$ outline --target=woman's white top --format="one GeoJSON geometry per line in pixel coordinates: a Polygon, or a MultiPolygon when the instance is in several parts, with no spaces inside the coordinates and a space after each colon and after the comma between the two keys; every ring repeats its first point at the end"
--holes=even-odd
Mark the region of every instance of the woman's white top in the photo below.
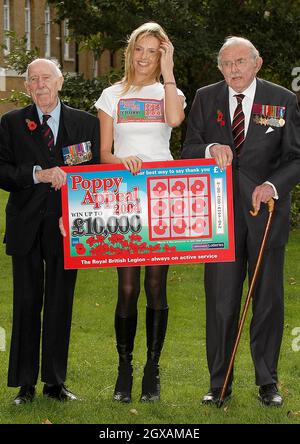
{"type": "MultiPolygon", "coordinates": [[[[158,82],[150,85],[139,88],[131,87],[129,91],[124,94],[122,93],[123,85],[119,83],[104,89],[101,95],[95,104],[96,109],[103,111],[113,119],[114,139],[114,154],[118,157],[136,156],[145,161],[157,161],[172,160],[172,156],[170,150],[170,140],[172,128],[165,123],[165,116],[164,101],[165,93],[163,85],[158,82]]],[[[178,95],[185,97],[181,90],[177,89],[178,95]]]]}

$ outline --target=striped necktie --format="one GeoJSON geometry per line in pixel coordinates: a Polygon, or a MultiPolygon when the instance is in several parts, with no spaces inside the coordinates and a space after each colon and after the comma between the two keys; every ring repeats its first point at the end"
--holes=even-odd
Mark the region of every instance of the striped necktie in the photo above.
{"type": "Polygon", "coordinates": [[[244,133],[245,125],[245,118],[244,113],[242,107],[242,103],[244,97],[246,97],[242,94],[237,94],[239,95],[235,95],[235,96],[237,100],[237,105],[234,114],[232,124],[232,130],[236,154],[239,155],[245,138],[245,131],[244,133]]]}
{"type": "Polygon", "coordinates": [[[50,127],[47,122],[51,115],[46,114],[46,115],[41,116],[43,117],[42,126],[42,133],[47,145],[50,152],[53,150],[54,146],[54,136],[52,131],[50,127]]]}

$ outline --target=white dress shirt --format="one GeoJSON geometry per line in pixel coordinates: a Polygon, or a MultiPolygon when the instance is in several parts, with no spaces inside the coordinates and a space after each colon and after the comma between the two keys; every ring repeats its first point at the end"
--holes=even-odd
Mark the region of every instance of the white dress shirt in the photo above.
{"type": "MultiPolygon", "coordinates": [[[[237,98],[234,96],[238,94],[243,94],[244,96],[242,103],[242,108],[244,113],[245,119],[244,133],[245,137],[246,137],[249,126],[256,89],[256,83],[256,77],[252,82],[248,88],[241,93],[236,92],[229,86],[229,103],[230,119],[231,123],[232,123],[235,110],[237,106],[237,98]]],[[[220,144],[217,142],[209,144],[206,148],[205,155],[206,158],[212,158],[210,151],[210,147],[216,144],[220,144]]],[[[266,181],[265,184],[271,185],[275,193],[274,198],[277,199],[279,198],[276,188],[271,182],[266,181]]]]}
{"type": "MultiPolygon", "coordinates": [[[[245,97],[243,99],[242,104],[242,108],[244,113],[245,119],[244,132],[244,136],[246,137],[248,129],[251,116],[252,108],[255,94],[256,90],[256,77],[249,87],[242,93],[245,97]]],[[[235,110],[237,106],[237,99],[234,95],[241,94],[236,92],[229,86],[229,101],[230,119],[232,123],[235,110]]]]}
{"type": "MultiPolygon", "coordinates": [[[[61,103],[58,99],[58,103],[54,110],[51,111],[51,113],[46,113],[52,116],[48,119],[47,123],[50,128],[51,128],[54,138],[54,144],[56,144],[57,137],[58,133],[60,117],[61,109],[61,103]]],[[[33,166],[33,176],[34,184],[38,184],[39,182],[36,176],[36,171],[39,171],[43,169],[38,165],[33,166]]],[[[36,106],[39,119],[41,124],[42,124],[43,120],[43,113],[40,108],[36,106]]]]}

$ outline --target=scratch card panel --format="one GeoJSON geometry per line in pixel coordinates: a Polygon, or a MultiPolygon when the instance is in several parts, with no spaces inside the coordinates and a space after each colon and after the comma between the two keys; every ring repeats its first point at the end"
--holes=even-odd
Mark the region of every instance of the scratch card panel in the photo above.
{"type": "Polygon", "coordinates": [[[65,268],[79,268],[173,264],[230,261],[234,261],[234,242],[231,168],[221,171],[211,159],[187,160],[143,163],[141,171],[134,176],[121,165],[99,165],[63,167],[67,174],[67,180],[62,189],[63,220],[67,235],[64,239],[65,268]]]}

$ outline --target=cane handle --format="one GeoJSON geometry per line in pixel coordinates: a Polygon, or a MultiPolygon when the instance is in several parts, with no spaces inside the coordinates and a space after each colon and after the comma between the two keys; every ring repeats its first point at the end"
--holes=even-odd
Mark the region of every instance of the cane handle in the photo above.
{"type": "MultiPolygon", "coordinates": [[[[275,203],[273,198],[272,198],[266,203],[268,206],[268,212],[271,213],[273,212],[275,203]]],[[[259,211],[257,210],[250,210],[250,214],[255,217],[256,216],[257,216],[259,211]]]]}

